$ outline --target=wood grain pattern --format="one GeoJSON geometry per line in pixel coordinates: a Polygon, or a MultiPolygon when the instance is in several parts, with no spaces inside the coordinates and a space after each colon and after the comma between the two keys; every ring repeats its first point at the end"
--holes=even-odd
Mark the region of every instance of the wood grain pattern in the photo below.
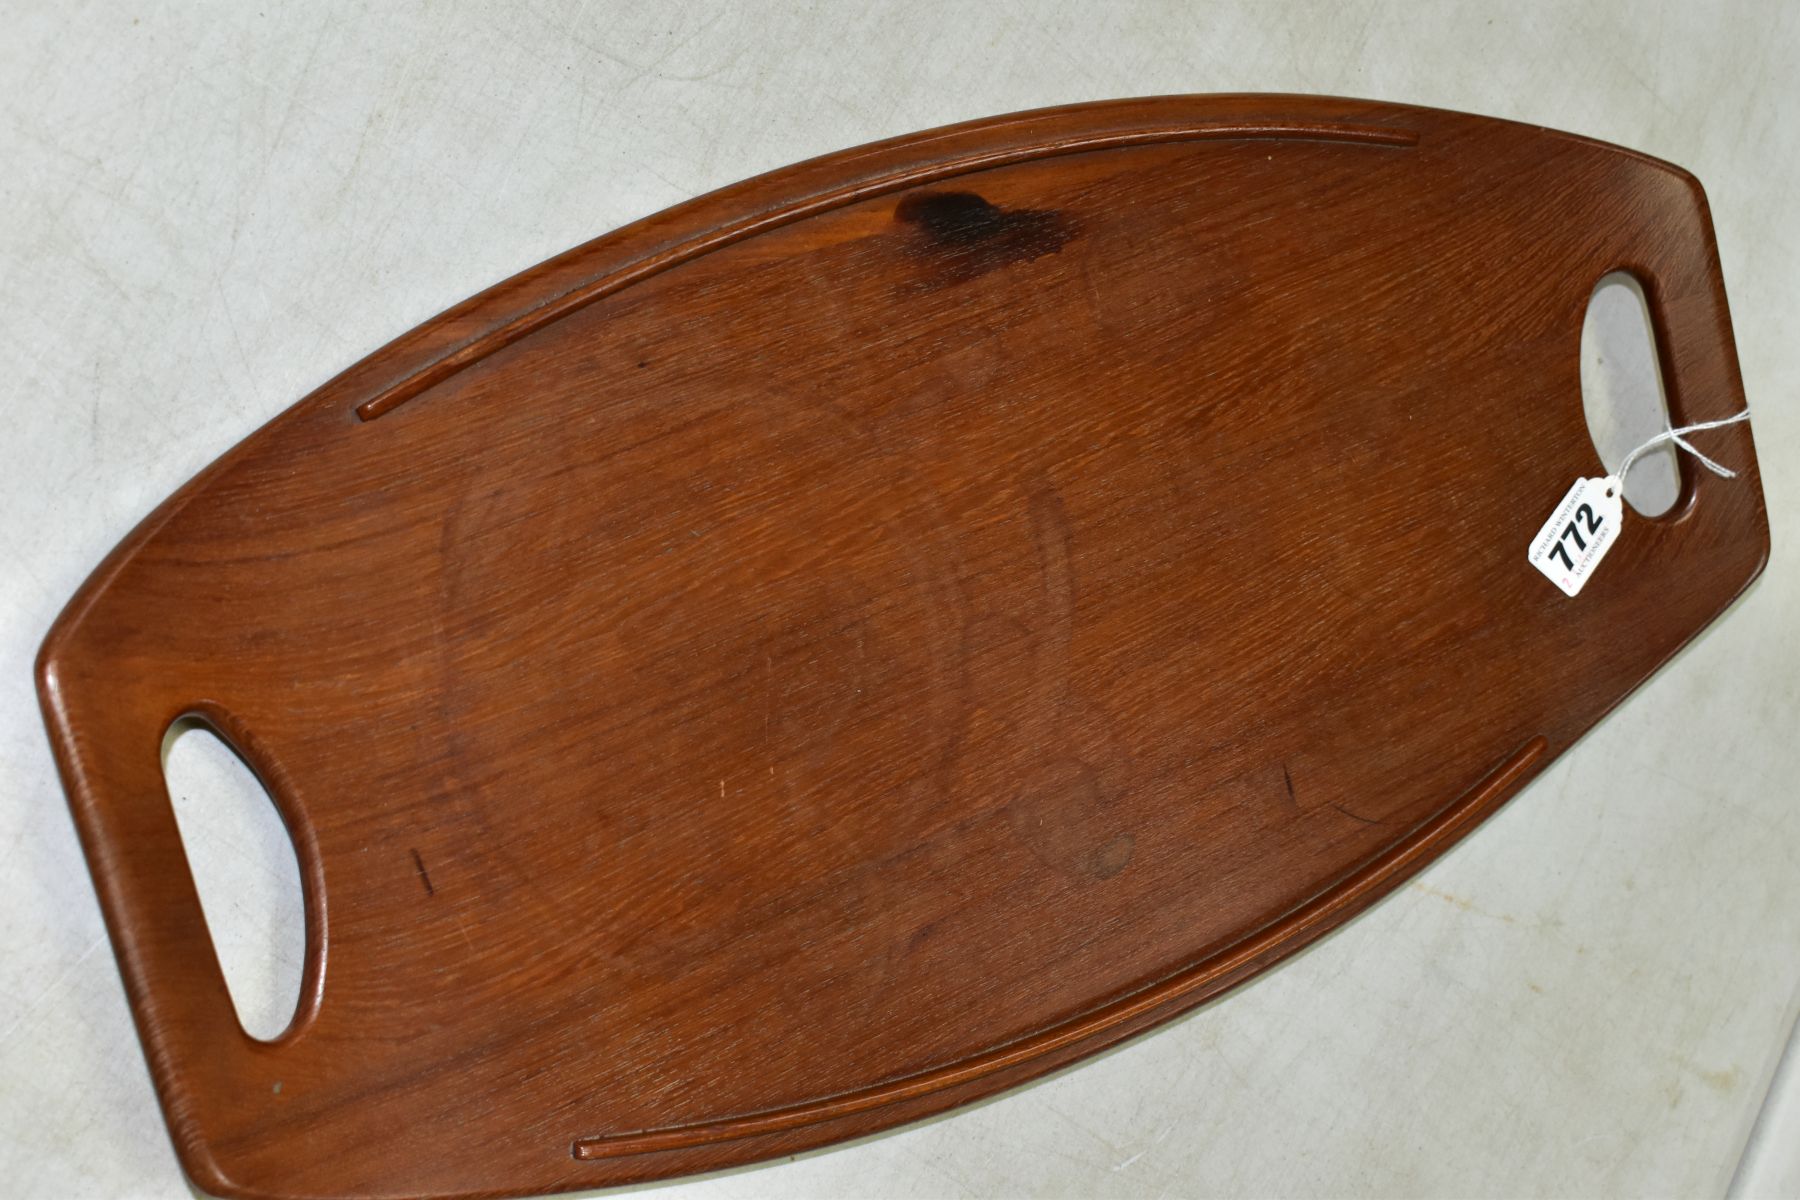
{"type": "Polygon", "coordinates": [[[1685,477],[1671,513],[1630,523],[1596,578],[1572,601],[1527,566],[1526,541],[1575,477],[1598,473],[1579,398],[1579,329],[1594,282],[1622,268],[1645,284],[1677,421],[1729,416],[1744,403],[1710,223],[1698,183],[1666,163],[1566,135],[1481,118],[1342,99],[1173,97],[1021,113],[836,154],[723,190],[572,250],[430,321],[305,398],[173,496],[98,568],[45,640],[38,680],[54,747],[183,1168],[205,1189],[230,1196],[500,1195],[639,1181],[775,1156],[906,1122],[1020,1083],[1174,1017],[1346,921],[1465,834],[1726,607],[1763,566],[1769,535],[1748,427],[1721,430],[1709,445],[1741,478],[1685,477]],[[242,1033],[214,957],[159,768],[162,732],[183,715],[208,721],[262,778],[296,840],[307,901],[308,963],[296,1020],[272,1043],[242,1033]]]}

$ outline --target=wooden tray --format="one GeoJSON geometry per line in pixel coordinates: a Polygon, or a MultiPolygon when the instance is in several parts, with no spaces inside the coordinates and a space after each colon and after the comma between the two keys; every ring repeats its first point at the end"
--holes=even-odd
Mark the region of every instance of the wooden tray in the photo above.
{"type": "Polygon", "coordinates": [[[1769,532],[1747,425],[1707,435],[1738,480],[1687,473],[1672,513],[1628,523],[1601,571],[1571,600],[1527,564],[1528,540],[1576,478],[1602,474],[1582,417],[1577,344],[1591,288],[1616,268],[1644,283],[1676,420],[1723,418],[1743,404],[1714,242],[1700,185],[1671,165],[1569,135],[1457,114],[1335,99],[1243,95],[1105,103],[997,118],[839,153],[720,191],[582,246],[466,302],[353,367],[246,440],[150,516],[84,585],[45,642],[38,681],[54,744],[159,1094],[185,1169],[203,1189],[231,1196],[476,1195],[588,1187],[714,1169],[868,1133],[1003,1090],[1176,1016],[1346,921],[1469,831],[1727,606],[1765,563],[1769,532]],[[209,721],[257,771],[287,821],[302,863],[310,956],[294,1024],[268,1044],[238,1027],[187,868],[158,760],[163,731],[185,714],[209,721]]]}

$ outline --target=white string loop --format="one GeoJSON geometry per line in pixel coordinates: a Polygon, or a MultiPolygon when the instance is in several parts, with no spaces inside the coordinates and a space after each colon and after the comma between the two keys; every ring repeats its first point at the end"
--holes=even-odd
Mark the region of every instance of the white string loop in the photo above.
{"type": "Polygon", "coordinates": [[[1749,420],[1751,410],[1747,408],[1731,417],[1674,428],[1667,428],[1630,452],[1612,475],[1622,483],[1632,465],[1640,456],[1664,442],[1670,442],[1693,456],[1710,471],[1723,478],[1735,478],[1736,472],[1715,461],[1700,451],[1685,439],[1684,435],[1713,429],[1749,420]]]}

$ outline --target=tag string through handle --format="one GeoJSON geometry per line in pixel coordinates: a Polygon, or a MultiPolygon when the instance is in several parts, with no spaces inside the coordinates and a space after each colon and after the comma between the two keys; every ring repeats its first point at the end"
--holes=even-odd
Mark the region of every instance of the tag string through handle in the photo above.
{"type": "Polygon", "coordinates": [[[1723,419],[1697,423],[1676,428],[1667,428],[1628,453],[1612,476],[1622,483],[1634,462],[1645,453],[1668,441],[1692,455],[1709,470],[1722,478],[1736,478],[1736,472],[1711,459],[1688,442],[1684,435],[1714,429],[1749,420],[1750,410],[1746,407],[1743,411],[1723,419]]]}

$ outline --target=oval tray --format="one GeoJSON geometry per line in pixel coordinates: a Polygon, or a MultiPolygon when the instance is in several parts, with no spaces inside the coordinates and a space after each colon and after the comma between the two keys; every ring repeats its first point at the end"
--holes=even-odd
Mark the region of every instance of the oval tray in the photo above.
{"type": "Polygon", "coordinates": [[[1709,435],[1739,480],[1692,476],[1669,516],[1629,523],[1587,590],[1570,600],[1527,564],[1527,543],[1574,479],[1602,473],[1584,424],[1577,357],[1583,313],[1597,279],[1624,268],[1645,284],[1676,420],[1727,417],[1744,403],[1708,213],[1692,177],[1646,157],[1540,128],[1353,100],[1238,95],[1106,103],[997,118],[840,153],[725,189],[572,250],[428,322],[296,404],[169,499],[91,577],[45,642],[38,679],[54,743],[164,1109],[187,1172],[220,1195],[476,1195],[588,1187],[712,1169],[860,1135],[993,1094],[1171,1018],[1348,920],[1470,830],[1720,612],[1761,568],[1769,534],[1747,425],[1709,435]],[[294,1025],[273,1044],[243,1034],[214,958],[158,764],[163,732],[183,714],[208,720],[259,773],[295,837],[305,888],[310,960],[294,1025]]]}

